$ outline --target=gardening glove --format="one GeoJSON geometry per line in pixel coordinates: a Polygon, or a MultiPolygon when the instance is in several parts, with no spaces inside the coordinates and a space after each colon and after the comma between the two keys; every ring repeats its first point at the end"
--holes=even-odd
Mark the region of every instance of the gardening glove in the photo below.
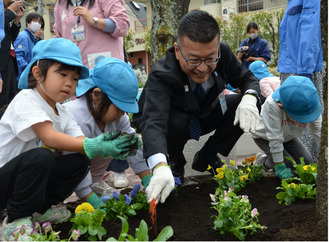
{"type": "Polygon", "coordinates": [[[243,96],[241,101],[237,108],[234,121],[234,125],[236,125],[240,122],[240,128],[245,132],[253,132],[258,128],[259,120],[259,114],[257,106],[256,107],[257,102],[257,98],[251,95],[247,94],[243,96]]]}
{"type": "Polygon", "coordinates": [[[152,177],[146,190],[147,200],[148,203],[150,203],[154,197],[156,200],[156,204],[160,200],[161,203],[164,203],[166,199],[174,188],[175,186],[175,182],[170,167],[167,165],[160,165],[154,169],[152,177]]]}
{"type": "Polygon", "coordinates": [[[287,166],[283,163],[281,164],[275,165],[275,172],[276,176],[277,176],[281,179],[285,179],[295,177],[294,173],[292,172],[290,168],[286,167],[287,166]]]}
{"type": "Polygon", "coordinates": [[[125,160],[128,157],[137,155],[136,154],[138,149],[141,148],[142,144],[140,137],[136,134],[128,134],[126,133],[121,136],[125,136],[129,137],[131,143],[132,144],[126,147],[130,149],[127,151],[125,151],[119,154],[121,160],[125,160]]]}
{"type": "Polygon", "coordinates": [[[83,143],[84,150],[87,156],[91,159],[98,155],[100,155],[104,158],[106,158],[110,156],[116,159],[121,159],[123,156],[118,154],[123,153],[132,150],[128,147],[135,143],[137,142],[129,137],[131,136],[121,136],[114,138],[116,136],[112,136],[108,133],[105,133],[100,135],[95,138],[85,138],[85,139],[83,143]]]}
{"type": "Polygon", "coordinates": [[[151,173],[150,175],[147,175],[142,178],[141,182],[144,187],[144,189],[145,191],[148,186],[152,177],[151,173]]]}

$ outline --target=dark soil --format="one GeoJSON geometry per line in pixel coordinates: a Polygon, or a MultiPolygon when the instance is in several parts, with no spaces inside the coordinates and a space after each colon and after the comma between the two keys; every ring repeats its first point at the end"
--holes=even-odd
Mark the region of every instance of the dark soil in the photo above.
{"type": "MultiPolygon", "coordinates": [[[[258,183],[250,183],[238,194],[242,195],[248,195],[253,208],[257,208],[260,214],[259,218],[260,224],[269,227],[264,233],[260,231],[252,235],[247,235],[245,240],[264,241],[270,240],[275,241],[328,241],[327,228],[320,228],[317,224],[315,200],[299,200],[288,206],[280,205],[275,195],[279,192],[276,188],[280,185],[280,180],[275,177],[263,177],[258,183]]],[[[196,184],[183,186],[178,188],[177,196],[172,194],[165,203],[157,205],[157,220],[159,232],[167,225],[171,225],[174,231],[174,236],[169,240],[182,241],[217,241],[238,240],[235,236],[228,234],[223,235],[213,229],[213,219],[210,215],[216,215],[216,210],[211,208],[211,202],[209,197],[209,193],[214,193],[217,183],[208,176],[203,178],[198,178],[196,184]]],[[[137,215],[129,218],[129,234],[135,235],[135,230],[139,225],[142,218],[148,223],[150,229],[150,222],[147,211],[138,211],[137,215]]],[[[107,231],[107,235],[102,238],[105,240],[109,237],[118,238],[121,230],[121,220],[115,221],[105,221],[104,226],[107,231]]],[[[62,231],[60,235],[62,239],[70,237],[67,234],[73,223],[67,222],[59,225],[54,225],[55,231],[62,231]]],[[[151,228],[149,232],[150,240],[154,239],[154,232],[151,228]]],[[[68,206],[73,211],[77,203],[73,203],[68,206]]]]}

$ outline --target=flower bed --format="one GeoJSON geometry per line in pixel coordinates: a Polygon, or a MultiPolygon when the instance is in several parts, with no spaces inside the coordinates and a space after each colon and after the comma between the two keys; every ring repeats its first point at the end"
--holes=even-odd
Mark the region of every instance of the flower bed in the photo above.
{"type": "MultiPolygon", "coordinates": [[[[315,200],[303,200],[297,199],[290,206],[280,205],[275,195],[280,191],[276,189],[281,183],[277,177],[264,177],[259,181],[248,185],[236,194],[247,195],[253,208],[257,208],[259,214],[259,222],[268,228],[263,232],[259,231],[252,235],[247,235],[244,239],[261,241],[268,240],[276,240],[280,241],[291,240],[308,240],[319,241],[328,239],[327,232],[327,228],[320,228],[317,224],[317,219],[315,213],[315,200]]],[[[214,193],[218,185],[211,176],[203,176],[205,177],[190,178],[189,181],[193,180],[194,184],[178,187],[177,195],[172,194],[165,203],[157,205],[157,219],[158,231],[169,225],[173,227],[174,235],[169,240],[189,241],[238,240],[233,234],[221,234],[217,231],[213,229],[214,225],[214,218],[210,217],[216,214],[216,210],[211,208],[212,207],[209,193],[214,193]]],[[[129,227],[129,234],[135,234],[135,228],[139,227],[140,222],[143,218],[150,228],[151,225],[147,211],[139,210],[136,216],[128,217],[129,227]]],[[[121,230],[121,220],[114,221],[104,221],[103,226],[108,233],[102,238],[105,240],[110,237],[118,238],[121,230]]],[[[61,231],[60,238],[70,238],[68,233],[72,226],[71,221],[66,223],[53,226],[55,231],[61,231]]],[[[73,211],[79,203],[71,203],[67,206],[73,211]]],[[[154,232],[152,228],[149,232],[150,240],[154,238],[154,232]]],[[[86,240],[82,236],[79,240],[86,240]]]]}

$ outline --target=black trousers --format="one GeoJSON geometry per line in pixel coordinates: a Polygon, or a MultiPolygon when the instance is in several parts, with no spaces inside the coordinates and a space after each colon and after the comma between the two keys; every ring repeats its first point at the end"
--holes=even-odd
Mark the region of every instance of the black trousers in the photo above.
{"type": "Polygon", "coordinates": [[[6,69],[1,72],[1,74],[3,82],[2,91],[0,94],[0,118],[2,117],[3,113],[2,111],[1,113],[1,108],[9,104],[11,101],[19,91],[18,87],[17,74],[17,70],[15,66],[16,59],[11,56],[10,55],[6,69]]]}
{"type": "Polygon", "coordinates": [[[35,212],[44,213],[50,207],[64,201],[75,189],[77,185],[81,182],[88,172],[90,165],[90,161],[86,156],[76,153],[68,155],[56,157],[53,152],[45,148],[35,148],[21,154],[10,161],[0,168],[0,210],[6,208],[9,222],[19,218],[30,216],[35,212]]]}
{"type": "MultiPolygon", "coordinates": [[[[235,112],[241,100],[241,95],[226,95],[226,101],[228,109],[224,115],[222,113],[220,104],[211,112],[210,116],[200,119],[202,130],[202,136],[215,130],[215,132],[207,141],[204,146],[206,148],[219,153],[224,156],[228,155],[240,137],[243,133],[243,130],[241,130],[239,124],[235,126],[233,124],[235,116],[235,112]]],[[[189,128],[190,118],[188,114],[180,111],[174,111],[170,114],[170,118],[168,121],[167,146],[170,161],[180,166],[184,166],[186,164],[186,160],[183,154],[183,150],[185,145],[190,138],[189,128]]]]}

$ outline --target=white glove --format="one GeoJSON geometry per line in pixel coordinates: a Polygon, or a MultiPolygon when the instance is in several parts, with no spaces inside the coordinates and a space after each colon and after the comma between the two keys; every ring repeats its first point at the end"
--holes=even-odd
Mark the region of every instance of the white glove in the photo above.
{"type": "Polygon", "coordinates": [[[259,112],[257,106],[256,107],[257,102],[257,98],[251,95],[247,94],[243,96],[241,101],[237,108],[234,121],[234,125],[236,125],[240,122],[240,128],[245,132],[254,132],[257,128],[258,130],[259,120],[259,112]]]}
{"type": "Polygon", "coordinates": [[[147,197],[147,202],[150,203],[154,197],[156,200],[157,204],[160,198],[161,203],[164,203],[166,199],[174,188],[175,184],[174,178],[172,174],[172,172],[169,166],[165,165],[160,165],[162,166],[157,167],[154,169],[152,177],[148,186],[146,190],[145,190],[147,197]]]}

